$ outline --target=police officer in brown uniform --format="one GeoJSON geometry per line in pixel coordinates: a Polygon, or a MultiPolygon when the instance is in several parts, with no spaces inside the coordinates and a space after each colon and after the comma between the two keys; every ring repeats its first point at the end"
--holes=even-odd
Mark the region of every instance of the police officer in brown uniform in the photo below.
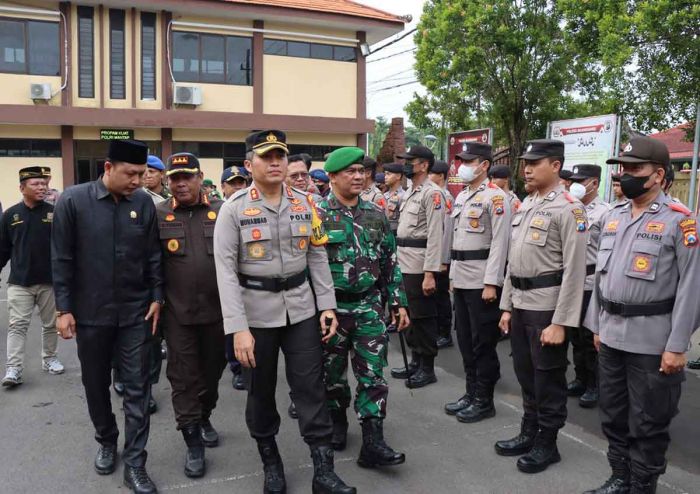
{"type": "Polygon", "coordinates": [[[347,486],[335,473],[331,443],[332,422],[327,408],[322,363],[321,332],[325,343],[334,335],[337,325],[335,292],[325,247],[327,239],[311,196],[286,185],[288,151],[285,134],[277,130],[267,130],[250,134],[246,140],[247,151],[245,165],[254,180],[251,186],[235,194],[222,206],[214,234],[214,248],[217,278],[226,334],[234,334],[235,357],[247,371],[248,397],[246,407],[246,422],[251,435],[257,442],[265,473],[264,492],[277,493],[287,492],[282,462],[275,440],[280,424],[275,398],[279,352],[284,351],[287,379],[298,415],[300,432],[310,447],[314,466],[312,493],[354,494],[357,489],[347,486]],[[321,331],[317,311],[321,312],[321,331]]]}
{"type": "Polygon", "coordinates": [[[402,184],[404,170],[402,165],[398,163],[390,163],[383,165],[385,176],[385,182],[387,186],[387,190],[384,194],[386,205],[386,213],[390,223],[390,227],[395,236],[397,231],[400,214],[400,205],[405,193],[402,184]]]}
{"type": "Polygon", "coordinates": [[[500,377],[500,364],[496,350],[500,334],[498,327],[500,313],[498,302],[504,278],[509,241],[511,211],[504,192],[488,181],[487,176],[492,157],[491,145],[479,143],[469,143],[466,150],[457,156],[462,162],[458,174],[465,182],[465,188],[457,197],[453,212],[446,225],[446,259],[451,261],[450,277],[453,287],[456,319],[455,326],[466,378],[466,392],[458,401],[445,405],[445,411],[451,415],[456,415],[460,422],[473,423],[495,415],[493,400],[494,388],[500,377]]]}
{"type": "Polygon", "coordinates": [[[578,327],[584,290],[587,221],[583,205],[567,193],[559,183],[559,170],[563,163],[564,143],[556,140],[535,140],[529,142],[521,159],[525,160],[524,175],[532,190],[512,219],[512,230],[507,272],[500,307],[504,311],[499,324],[503,332],[510,332],[514,368],[522,391],[524,412],[521,433],[513,439],[496,442],[495,447],[498,454],[506,456],[526,455],[517,460],[517,468],[526,473],[542,472],[550,464],[560,461],[556,440],[558,430],[564,426],[567,414],[566,368],[568,364],[565,327],[578,327]]]}
{"type": "Polygon", "coordinates": [[[384,210],[386,207],[386,201],[383,194],[376,185],[375,180],[377,164],[377,161],[370,157],[364,157],[363,164],[365,171],[365,188],[360,196],[362,200],[376,204],[384,210]]]}
{"type": "Polygon", "coordinates": [[[598,494],[628,493],[649,494],[655,493],[658,476],[665,472],[670,422],[677,413],[691,335],[700,325],[700,308],[697,297],[700,290],[700,251],[696,218],[684,205],[673,202],[661,189],[670,156],[664,143],[654,139],[641,137],[632,139],[620,157],[608,160],[609,164],[622,164],[621,187],[629,202],[620,204],[604,215],[596,267],[597,287],[587,312],[585,326],[595,333],[594,341],[599,350],[600,410],[603,431],[609,441],[608,458],[613,474],[602,486],[590,493],[598,494]]]}
{"type": "Polygon", "coordinates": [[[443,227],[445,211],[445,199],[442,190],[428,179],[428,173],[434,162],[434,156],[431,150],[424,146],[414,146],[398,158],[406,160],[405,175],[412,180],[412,185],[405,193],[401,203],[397,242],[399,262],[404,279],[411,321],[406,338],[412,353],[412,360],[407,368],[395,368],[390,371],[393,378],[406,379],[406,386],[410,388],[419,388],[437,381],[434,371],[434,360],[438,353],[437,344],[438,333],[436,293],[436,275],[440,272],[443,243],[443,227]]]}
{"type": "Polygon", "coordinates": [[[165,292],[166,303],[163,309],[163,324],[168,353],[167,375],[172,387],[172,400],[178,429],[182,432],[187,448],[184,471],[188,477],[201,477],[205,474],[204,446],[212,447],[218,445],[218,434],[211,424],[210,417],[218,398],[218,383],[225,365],[223,324],[217,286],[213,250],[214,227],[222,201],[208,198],[201,188],[203,176],[197,157],[188,153],[178,153],[168,158],[166,174],[172,197],[156,206],[161,246],[164,258],[165,292]]]}

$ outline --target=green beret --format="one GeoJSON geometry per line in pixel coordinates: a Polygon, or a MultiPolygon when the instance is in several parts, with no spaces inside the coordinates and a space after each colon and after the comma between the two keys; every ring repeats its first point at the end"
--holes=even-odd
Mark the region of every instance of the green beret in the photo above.
{"type": "Polygon", "coordinates": [[[362,149],[355,147],[344,147],[336,150],[329,154],[324,165],[324,170],[329,173],[338,172],[348,167],[353,164],[359,163],[361,164],[365,154],[362,149]]]}

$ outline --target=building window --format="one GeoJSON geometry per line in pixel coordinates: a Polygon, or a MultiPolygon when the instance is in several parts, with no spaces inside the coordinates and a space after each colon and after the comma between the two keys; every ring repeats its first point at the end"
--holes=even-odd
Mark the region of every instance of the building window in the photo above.
{"type": "Polygon", "coordinates": [[[156,13],[141,12],[141,100],[156,100],[156,13]]]}
{"type": "Polygon", "coordinates": [[[125,10],[110,9],[109,13],[110,27],[110,99],[126,99],[125,74],[125,10]]]}
{"type": "Polygon", "coordinates": [[[291,144],[289,147],[289,154],[298,154],[305,153],[310,155],[313,161],[325,161],[325,156],[330,153],[343,146],[321,145],[295,144],[291,144]]]}
{"type": "Polygon", "coordinates": [[[357,58],[356,53],[356,48],[348,46],[340,46],[316,43],[312,43],[271,39],[264,39],[264,53],[267,55],[285,56],[349,62],[356,62],[357,58]]]}
{"type": "Polygon", "coordinates": [[[246,37],[215,35],[186,32],[175,32],[172,39],[173,49],[172,67],[175,79],[179,82],[194,82],[239,85],[252,85],[252,39],[246,37]]]}
{"type": "Polygon", "coordinates": [[[95,98],[94,83],[94,7],[78,6],[78,96],[81,98],[95,98]]]}
{"type": "Polygon", "coordinates": [[[61,144],[60,140],[46,139],[0,139],[0,157],[61,157],[61,144]]]}
{"type": "Polygon", "coordinates": [[[0,23],[0,72],[19,73],[23,74],[56,76],[60,75],[60,59],[59,24],[55,22],[12,20],[2,19],[0,23]]]}

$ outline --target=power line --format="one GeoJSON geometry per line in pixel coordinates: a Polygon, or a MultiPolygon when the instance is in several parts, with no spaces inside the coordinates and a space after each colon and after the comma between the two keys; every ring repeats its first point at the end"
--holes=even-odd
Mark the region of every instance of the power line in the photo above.
{"type": "Polygon", "coordinates": [[[367,61],[368,64],[371,63],[387,59],[407,53],[411,52],[416,51],[417,47],[415,47],[395,53],[379,58],[367,61]]]}
{"type": "Polygon", "coordinates": [[[375,53],[393,44],[394,44],[408,36],[412,34],[416,31],[416,28],[414,28],[401,35],[400,37],[393,40],[375,49],[371,50],[371,54],[375,53]]]}
{"type": "Polygon", "coordinates": [[[416,80],[395,85],[387,87],[368,91],[370,93],[375,93],[384,91],[396,88],[413,84],[420,84],[420,82],[416,80]]]}

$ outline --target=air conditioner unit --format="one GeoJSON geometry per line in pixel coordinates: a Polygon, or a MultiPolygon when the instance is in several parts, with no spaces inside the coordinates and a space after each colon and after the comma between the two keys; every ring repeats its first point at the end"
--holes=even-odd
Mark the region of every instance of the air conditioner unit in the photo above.
{"type": "Polygon", "coordinates": [[[31,83],[30,86],[30,98],[33,100],[49,100],[52,98],[52,94],[51,85],[47,83],[31,83]]]}
{"type": "Polygon", "coordinates": [[[175,83],[173,86],[174,103],[184,105],[202,105],[202,89],[200,86],[184,85],[175,83]]]}

